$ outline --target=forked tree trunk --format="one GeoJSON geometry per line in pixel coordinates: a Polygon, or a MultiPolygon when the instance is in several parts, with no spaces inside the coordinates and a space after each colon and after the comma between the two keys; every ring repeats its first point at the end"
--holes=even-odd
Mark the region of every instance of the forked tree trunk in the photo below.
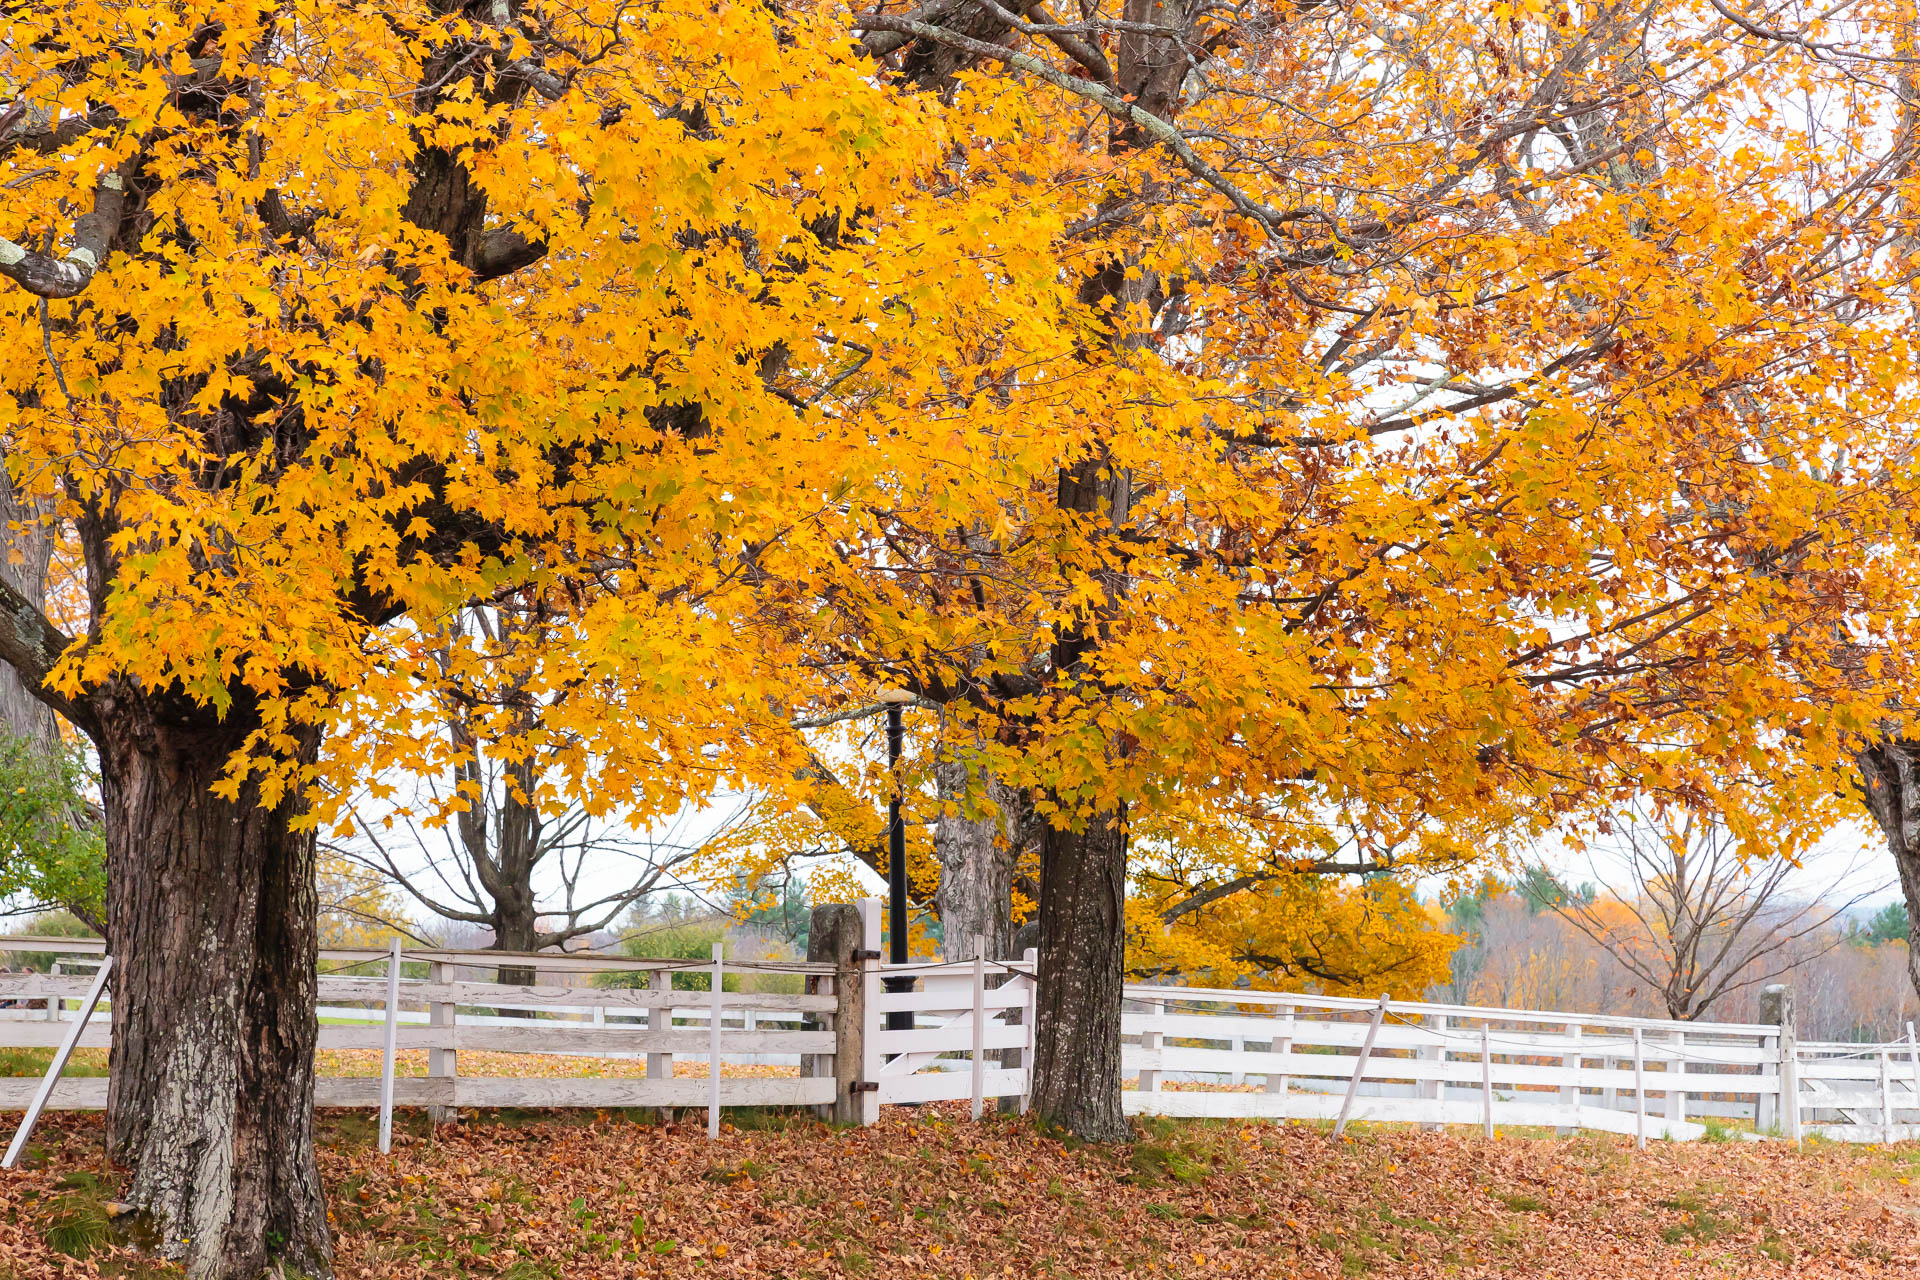
{"type": "Polygon", "coordinates": [[[1901,739],[1883,739],[1855,756],[1861,772],[1860,784],[1864,801],[1887,840],[1896,865],[1909,917],[1908,969],[1911,985],[1920,993],[1920,742],[1901,739]]]}
{"type": "Polygon", "coordinates": [[[1091,816],[1081,831],[1048,829],[1044,835],[1040,908],[1039,978],[1036,995],[1035,1062],[1032,1107],[1041,1120],[1089,1141],[1125,1141],[1131,1134],[1121,1109],[1121,1016],[1124,976],[1124,913],[1126,861],[1125,810],[1118,808],[1091,816]]]}
{"type": "MultiPolygon", "coordinates": [[[[252,783],[231,804],[210,792],[232,752],[259,722],[248,708],[234,707],[223,724],[204,710],[111,688],[95,694],[109,878],[108,912],[114,1029],[107,1122],[111,1155],[134,1170],[129,1198],[155,1251],[184,1262],[195,1280],[256,1280],[278,1264],[311,1277],[331,1275],[326,1209],[312,1145],[317,951],[314,834],[292,829],[303,805],[291,797],[268,809],[252,783]]],[[[319,743],[315,733],[301,752],[310,761],[319,743]]]]}
{"type": "MultiPolygon", "coordinates": [[[[536,950],[536,921],[529,892],[524,910],[517,909],[520,904],[508,902],[504,896],[497,899],[494,916],[492,949],[524,953],[536,950]]],[[[503,964],[496,968],[496,981],[502,985],[535,986],[538,976],[535,968],[522,964],[503,964]]],[[[497,1015],[530,1019],[535,1011],[522,1007],[495,1009],[497,1015]]]]}

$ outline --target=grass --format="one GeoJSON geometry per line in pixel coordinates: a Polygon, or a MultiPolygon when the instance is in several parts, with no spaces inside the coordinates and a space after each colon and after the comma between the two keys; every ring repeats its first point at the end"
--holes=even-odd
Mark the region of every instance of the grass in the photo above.
{"type": "Polygon", "coordinates": [[[1528,1194],[1504,1194],[1496,1197],[1509,1211],[1527,1213],[1545,1213],[1550,1211],[1548,1205],[1536,1197],[1528,1194]]]}
{"type": "Polygon", "coordinates": [[[42,1232],[48,1246],[53,1252],[77,1259],[84,1259],[108,1244],[110,1237],[110,1218],[104,1205],[93,1197],[81,1195],[62,1197],[50,1203],[44,1214],[42,1232]]]}
{"type": "MultiPolygon", "coordinates": [[[[55,1051],[51,1048],[0,1048],[0,1077],[43,1077],[50,1065],[55,1051]]],[[[63,1077],[103,1077],[108,1074],[106,1050],[96,1049],[79,1049],[71,1056],[63,1072],[63,1077]]]]}

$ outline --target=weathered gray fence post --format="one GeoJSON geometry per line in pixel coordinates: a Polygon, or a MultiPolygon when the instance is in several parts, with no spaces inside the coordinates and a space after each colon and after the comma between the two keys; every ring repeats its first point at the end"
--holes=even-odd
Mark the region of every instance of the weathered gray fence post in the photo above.
{"type": "MultiPolygon", "coordinates": [[[[437,1000],[430,1005],[429,1025],[436,1028],[442,1028],[449,1041],[448,1047],[432,1047],[429,1053],[429,1077],[446,1080],[447,1104],[429,1106],[428,1111],[430,1124],[437,1126],[454,1120],[458,1116],[454,1105],[457,1071],[457,1050],[452,1045],[456,1020],[456,1004],[437,1000]]],[[[450,982],[447,964],[439,960],[429,963],[428,982],[436,987],[450,982]]]]}
{"type": "Polygon", "coordinates": [[[724,992],[723,943],[716,940],[712,945],[712,964],[710,976],[708,1080],[709,1090],[707,1131],[710,1140],[719,1137],[720,1125],[722,1064],[721,1046],[724,992]]]}
{"type": "Polygon", "coordinates": [[[1779,1027],[1778,1044],[1780,1071],[1780,1105],[1778,1114],[1783,1125],[1785,1136],[1798,1144],[1802,1139],[1797,1054],[1797,1026],[1793,988],[1786,984],[1774,984],[1763,988],[1760,998],[1760,1022],[1779,1027]]]}
{"type": "MultiPolygon", "coordinates": [[[[663,967],[652,971],[649,986],[661,1002],[648,1006],[648,1029],[654,1033],[673,1031],[672,983],[673,971],[663,967]]],[[[648,1080],[673,1080],[675,1073],[675,1057],[672,1051],[660,1052],[648,1052],[645,1075],[648,1080]]],[[[674,1123],[675,1111],[670,1107],[663,1107],[659,1109],[659,1119],[666,1124],[674,1123]]]]}
{"type": "MultiPolygon", "coordinates": [[[[855,958],[866,946],[860,909],[852,904],[822,904],[811,909],[807,960],[836,965],[834,977],[809,976],[809,990],[817,989],[822,982],[830,984],[839,1005],[832,1017],[836,1045],[829,1068],[836,1084],[835,1102],[821,1110],[823,1117],[841,1125],[861,1124],[861,1098],[852,1089],[860,1081],[864,1055],[865,993],[861,975],[867,962],[855,958]]],[[[803,1075],[828,1074],[829,1067],[824,1055],[810,1055],[803,1066],[803,1075]]]]}
{"type": "Polygon", "coordinates": [[[1761,1092],[1756,1095],[1755,1114],[1755,1131],[1761,1135],[1782,1131],[1779,1089],[1781,1083],[1778,1035],[1765,1035],[1758,1041],[1764,1059],[1756,1069],[1762,1087],[1777,1090],[1773,1093],[1761,1092]]]}
{"type": "Polygon", "coordinates": [[[1333,1131],[1335,1138],[1342,1136],[1366,1069],[1381,1025],[1388,1008],[1388,996],[1384,992],[1378,1000],[1355,1062],[1350,1080],[1333,1131]]]}

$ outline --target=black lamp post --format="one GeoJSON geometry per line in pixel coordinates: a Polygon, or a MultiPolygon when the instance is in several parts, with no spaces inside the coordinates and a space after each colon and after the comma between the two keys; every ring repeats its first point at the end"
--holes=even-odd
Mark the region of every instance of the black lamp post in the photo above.
{"type": "MultiPolygon", "coordinates": [[[[905,835],[898,767],[903,745],[903,709],[900,701],[893,701],[888,708],[888,756],[893,785],[889,806],[888,840],[889,846],[888,880],[889,896],[888,926],[890,962],[899,966],[908,962],[908,909],[905,835]]],[[[889,1012],[887,1023],[888,1029],[914,1029],[914,1014],[910,1009],[889,1012]]],[[[885,978],[883,984],[888,992],[911,992],[915,984],[914,977],[902,975],[885,978]]]]}

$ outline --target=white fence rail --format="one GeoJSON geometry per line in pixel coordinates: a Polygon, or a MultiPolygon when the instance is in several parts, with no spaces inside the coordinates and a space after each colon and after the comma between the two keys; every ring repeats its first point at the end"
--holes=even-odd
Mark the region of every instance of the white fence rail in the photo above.
{"type": "Polygon", "coordinates": [[[1334,1119],[1352,1091],[1351,1119],[1428,1123],[1549,1125],[1688,1139],[1703,1136],[1702,1117],[1747,1119],[1763,1130],[1781,1127],[1780,1027],[1764,1025],[1677,1023],[1590,1015],[1389,1001],[1369,1052],[1362,1052],[1378,1001],[1246,992],[1132,987],[1123,1021],[1123,1069],[1137,1074],[1137,1087],[1122,1096],[1128,1112],[1175,1115],[1334,1119]]]}
{"type": "MultiPolygon", "coordinates": [[[[807,991],[712,990],[713,965],[576,955],[512,958],[509,965],[538,973],[532,985],[479,981],[468,975],[503,963],[496,953],[408,951],[398,993],[390,1004],[383,952],[323,952],[323,968],[359,965],[369,972],[321,976],[321,1048],[426,1050],[428,1074],[320,1078],[320,1107],[404,1106],[481,1107],[705,1108],[712,1128],[726,1106],[817,1106],[865,1124],[881,1105],[968,1100],[977,1116],[990,1098],[1027,1098],[1032,1061],[1033,953],[1020,961],[893,965],[878,963],[879,903],[861,903],[858,946],[835,963],[725,966],[750,989],[761,974],[801,974],[807,991]],[[458,1055],[473,1051],[534,1055],[585,1055],[634,1061],[633,1074],[610,1078],[461,1076],[458,1055]],[[708,990],[674,988],[675,972],[706,973],[708,990]],[[700,1064],[699,1076],[674,1076],[675,1062],[700,1064]],[[725,1074],[728,1067],[756,1067],[759,1075],[725,1074]]],[[[1446,1124],[1556,1126],[1689,1141],[1728,1121],[1756,1135],[1795,1138],[1812,1131],[1851,1141],[1920,1141],[1920,1041],[1873,1045],[1797,1042],[1788,1010],[1782,1024],[1684,1023],[1589,1014],[1163,986],[1129,986],[1122,1019],[1123,1106],[1131,1114],[1446,1124]]],[[[0,973],[0,1048],[55,1048],[69,1038],[71,1007],[87,996],[91,975],[0,973]]],[[[101,944],[73,940],[0,938],[0,948],[62,953],[61,968],[96,968],[101,944]]],[[[104,1079],[65,1079],[45,1100],[55,1109],[104,1106],[104,1079]]],[[[27,1107],[41,1081],[0,1077],[0,1111],[27,1107]]],[[[78,1034],[79,1047],[108,1046],[113,1032],[110,1002],[78,1034]]]]}

